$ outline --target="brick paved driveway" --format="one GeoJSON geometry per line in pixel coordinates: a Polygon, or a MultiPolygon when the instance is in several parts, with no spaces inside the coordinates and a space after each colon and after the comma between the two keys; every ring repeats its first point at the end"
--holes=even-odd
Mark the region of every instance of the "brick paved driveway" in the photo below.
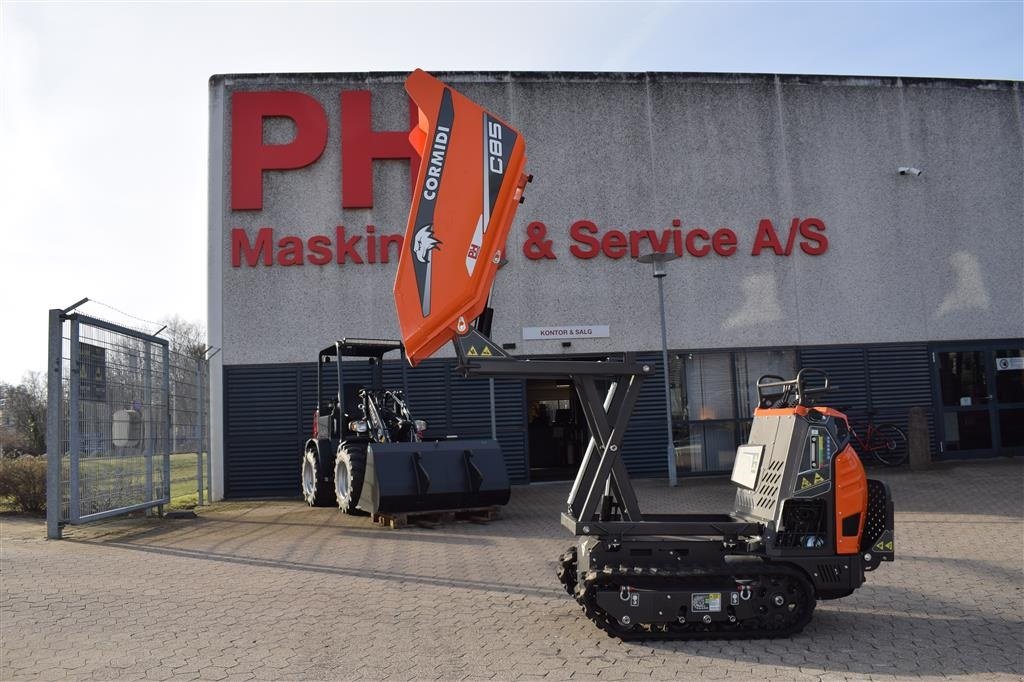
{"type": "MultiPolygon", "coordinates": [[[[892,485],[897,507],[897,563],[881,567],[853,597],[821,604],[804,634],[784,641],[624,644],[595,630],[554,578],[554,559],[571,541],[557,521],[569,484],[549,484],[517,489],[502,519],[491,524],[385,530],[331,510],[309,509],[296,502],[232,502],[204,510],[198,520],[126,520],[68,531],[69,541],[46,541],[41,521],[7,517],[0,521],[0,679],[555,679],[865,679],[920,676],[1019,679],[1024,675],[1024,548],[1024,468],[1021,461],[998,460],[942,467],[921,473],[876,471],[892,485]]],[[[649,511],[728,510],[732,492],[724,480],[699,480],[672,491],[657,481],[638,482],[641,504],[649,511]]]]}

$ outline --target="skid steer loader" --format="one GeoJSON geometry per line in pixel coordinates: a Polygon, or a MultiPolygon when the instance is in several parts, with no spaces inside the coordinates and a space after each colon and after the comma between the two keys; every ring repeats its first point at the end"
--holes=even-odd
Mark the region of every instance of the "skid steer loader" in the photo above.
{"type": "Polygon", "coordinates": [[[578,539],[558,560],[557,575],[596,626],[622,639],[692,639],[778,637],[799,632],[810,619],[817,600],[846,597],[864,582],[865,573],[894,558],[893,504],[886,484],[868,479],[851,445],[845,415],[815,402],[830,388],[827,375],[805,368],[794,378],[762,377],[757,384],[759,400],[748,443],[738,449],[732,479],[737,488],[733,510],[695,514],[651,514],[642,512],[619,450],[641,385],[654,369],[626,354],[599,362],[566,359],[524,360],[513,358],[489,339],[478,319],[489,320],[488,298],[497,269],[506,254],[505,240],[528,181],[524,143],[519,131],[419,69],[407,78],[406,88],[419,110],[419,120],[409,137],[422,158],[394,288],[398,319],[412,366],[452,341],[462,372],[469,376],[570,379],[581,401],[591,437],[560,521],[578,539]]]}
{"type": "Polygon", "coordinates": [[[446,439],[425,442],[426,422],[412,418],[404,391],[383,388],[383,356],[392,352],[404,353],[402,342],[390,340],[344,338],[317,353],[317,401],[311,436],[306,442],[302,459],[301,480],[303,497],[310,506],[331,506],[335,504],[346,514],[394,514],[479,508],[507,504],[511,491],[500,448],[495,440],[446,439]],[[346,380],[344,358],[363,358],[368,361],[372,378],[368,386],[346,380]]]}

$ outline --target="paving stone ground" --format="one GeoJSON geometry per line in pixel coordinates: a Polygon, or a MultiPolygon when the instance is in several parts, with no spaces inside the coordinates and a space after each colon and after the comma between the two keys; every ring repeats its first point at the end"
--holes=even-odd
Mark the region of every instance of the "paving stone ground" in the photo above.
{"type": "MultiPolygon", "coordinates": [[[[0,525],[0,679],[305,680],[493,680],[872,679],[915,678],[1022,679],[1024,671],[1024,461],[1003,459],[941,466],[924,472],[872,470],[871,475],[889,481],[896,501],[897,561],[869,574],[867,584],[846,600],[821,603],[805,633],[783,641],[623,643],[598,632],[561,588],[554,575],[555,557],[572,541],[557,521],[569,486],[567,482],[517,488],[501,520],[487,524],[386,530],[329,509],[310,509],[297,502],[261,501],[222,503],[203,509],[195,520],[129,519],[67,530],[65,541],[47,541],[41,520],[4,516],[0,525]]],[[[727,481],[703,479],[670,490],[664,481],[638,481],[638,494],[645,511],[728,511],[733,493],[727,481]]]]}

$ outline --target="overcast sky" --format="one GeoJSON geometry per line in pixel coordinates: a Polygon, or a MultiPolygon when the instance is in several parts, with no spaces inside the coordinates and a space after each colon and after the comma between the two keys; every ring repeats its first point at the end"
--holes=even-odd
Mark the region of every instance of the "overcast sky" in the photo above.
{"type": "MultiPolygon", "coordinates": [[[[216,73],[450,70],[570,70],[748,72],[1024,79],[1024,2],[790,3],[315,3],[173,2],[158,3],[0,2],[0,381],[17,382],[25,371],[46,369],[46,312],[86,296],[150,321],[174,315],[206,323],[206,224],[208,77],[216,73]]],[[[118,317],[95,303],[88,311],[99,316],[118,317]]]]}

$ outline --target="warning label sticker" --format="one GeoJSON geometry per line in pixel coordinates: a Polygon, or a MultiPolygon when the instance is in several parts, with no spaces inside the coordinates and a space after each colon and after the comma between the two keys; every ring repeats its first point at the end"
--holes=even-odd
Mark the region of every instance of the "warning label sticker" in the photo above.
{"type": "Polygon", "coordinates": [[[804,489],[827,482],[827,480],[818,473],[816,472],[812,474],[801,475],[799,479],[799,488],[804,489]]]}
{"type": "Polygon", "coordinates": [[[691,608],[693,612],[720,612],[722,609],[722,593],[694,593],[691,597],[691,608]]]}
{"type": "Polygon", "coordinates": [[[831,486],[828,469],[812,470],[802,472],[797,476],[794,493],[799,497],[814,497],[830,490],[831,486]]]}

